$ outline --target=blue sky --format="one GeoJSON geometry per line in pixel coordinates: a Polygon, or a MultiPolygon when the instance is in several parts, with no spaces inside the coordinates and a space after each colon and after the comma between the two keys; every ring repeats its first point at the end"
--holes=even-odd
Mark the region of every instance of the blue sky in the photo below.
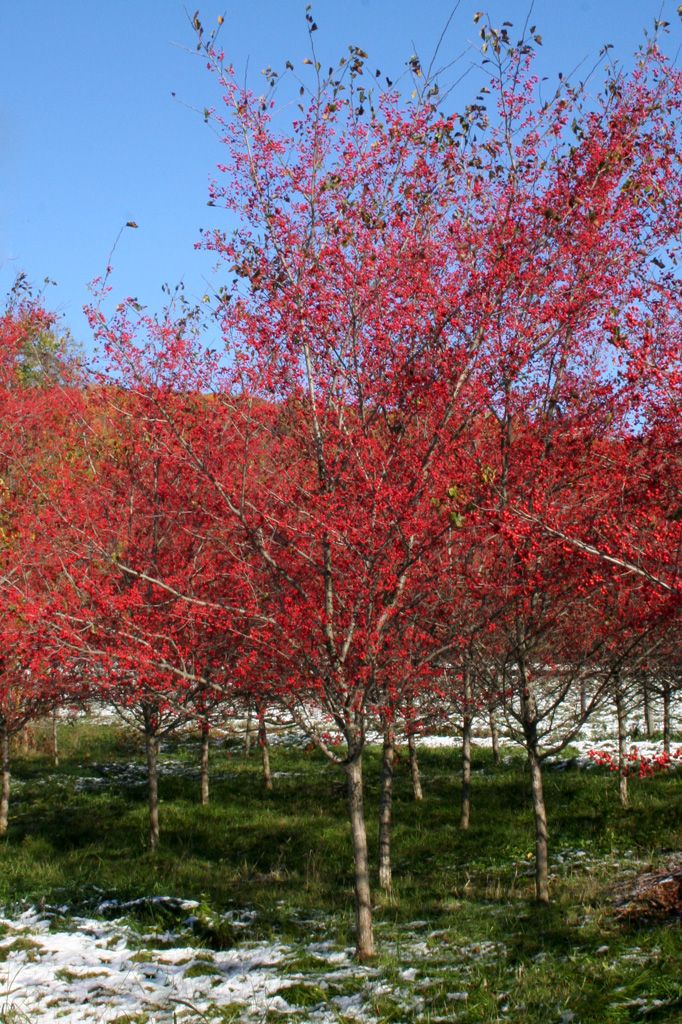
{"type": "MultiPolygon", "coordinates": [[[[114,258],[113,295],[134,295],[154,309],[162,304],[161,284],[184,281],[189,297],[199,299],[213,273],[211,258],[194,250],[200,229],[221,223],[221,211],[206,207],[208,182],[222,149],[200,112],[217,101],[216,83],[196,53],[189,16],[200,2],[200,19],[208,29],[224,14],[221,42],[229,59],[241,70],[248,66],[249,82],[258,89],[261,67],[300,64],[308,52],[304,0],[243,0],[239,5],[193,0],[185,7],[174,0],[50,0],[0,0],[0,294],[4,295],[21,270],[39,287],[46,276],[58,282],[46,290],[46,304],[59,312],[87,351],[90,343],[82,308],[88,297],[87,282],[102,272],[120,227],[131,218],[140,229],[123,232],[114,258]]],[[[319,27],[315,40],[322,63],[332,64],[351,42],[368,50],[371,65],[396,78],[415,49],[427,63],[452,8],[454,0],[317,0],[312,9],[319,27]]],[[[589,67],[604,42],[613,43],[615,54],[627,60],[661,11],[661,0],[535,0],[532,17],[543,37],[540,71],[555,80],[558,71],[568,72],[584,59],[589,67]]],[[[520,28],[530,7],[526,0],[461,0],[441,50],[443,60],[478,42],[472,18],[476,10],[487,9],[495,23],[508,19],[520,28]]],[[[673,55],[682,39],[676,1],[663,0],[663,16],[672,24],[666,47],[673,55]]],[[[459,93],[465,102],[474,88],[464,83],[459,93]]]]}

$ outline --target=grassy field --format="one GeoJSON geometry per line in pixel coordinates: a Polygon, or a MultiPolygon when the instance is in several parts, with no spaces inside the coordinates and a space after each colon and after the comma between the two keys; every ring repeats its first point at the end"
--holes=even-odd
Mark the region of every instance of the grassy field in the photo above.
{"type": "MultiPolygon", "coordinates": [[[[682,775],[632,782],[630,809],[619,808],[616,778],[599,769],[547,767],[546,794],[550,818],[553,905],[543,909],[532,904],[532,817],[523,756],[509,753],[502,768],[494,768],[487,750],[474,750],[471,829],[465,834],[458,829],[458,754],[449,750],[421,752],[425,800],[419,805],[412,798],[406,757],[398,764],[394,810],[394,892],[389,898],[375,891],[378,960],[368,968],[350,961],[352,906],[350,839],[342,775],[314,753],[295,748],[273,748],[274,792],[262,790],[258,752],[246,758],[239,744],[217,744],[212,750],[211,805],[198,806],[198,743],[188,736],[161,746],[161,849],[155,857],[146,852],[146,798],[142,748],[136,736],[116,727],[84,724],[60,727],[61,765],[55,770],[41,750],[15,759],[9,834],[0,845],[0,903],[8,920],[30,905],[49,911],[53,927],[67,931],[75,918],[108,916],[102,901],[144,901],[118,911],[150,962],[175,943],[198,950],[190,970],[221,972],[221,951],[263,942],[286,950],[272,970],[281,979],[280,998],[256,1010],[240,1003],[176,1007],[171,1017],[149,1011],[114,1018],[121,1024],[171,1020],[424,1021],[457,1021],[466,1024],[617,1024],[682,1021],[682,930],[679,922],[621,922],[614,911],[614,893],[637,873],[668,862],[682,847],[682,775]],[[197,900],[195,912],[145,899],[155,895],[197,900]]],[[[0,1023],[61,1019],[26,1016],[17,1000],[1,994],[3,960],[32,959],[13,933],[0,950],[0,1023]]],[[[365,768],[371,849],[376,847],[379,753],[371,751],[365,768]]]]}

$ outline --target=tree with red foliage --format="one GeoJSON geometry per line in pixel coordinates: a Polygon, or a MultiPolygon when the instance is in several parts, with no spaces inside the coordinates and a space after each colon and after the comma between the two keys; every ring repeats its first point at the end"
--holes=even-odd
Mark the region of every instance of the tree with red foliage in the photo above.
{"type": "MultiPolygon", "coordinates": [[[[181,330],[166,330],[162,355],[186,394],[210,390],[232,432],[224,445],[181,425],[173,398],[152,388],[157,359],[144,355],[145,340],[156,328],[127,304],[109,321],[94,309],[94,328],[131,371],[136,389],[152,396],[169,436],[178,443],[222,534],[226,559],[250,581],[258,611],[239,612],[227,628],[248,636],[264,699],[275,698],[290,708],[327,756],[345,769],[355,868],[357,955],[374,955],[361,762],[368,720],[391,711],[403,686],[411,701],[437,679],[435,641],[416,612],[449,532],[478,528],[510,554],[494,584],[514,591],[516,668],[523,662],[524,722],[533,730],[527,626],[538,589],[567,564],[561,523],[575,511],[577,487],[595,437],[613,420],[621,430],[633,408],[631,394],[668,336],[648,323],[659,283],[650,277],[651,260],[678,230],[680,177],[675,142],[681,93],[679,76],[652,45],[630,75],[613,74],[590,106],[568,82],[545,105],[536,103],[531,45],[489,25],[482,29],[494,102],[489,115],[480,99],[459,113],[445,113],[431,80],[406,104],[391,87],[376,96],[369,85],[365,54],[357,48],[326,76],[314,59],[312,88],[303,87],[299,114],[287,134],[274,126],[274,91],[262,98],[242,88],[215,48],[207,51],[224,93],[224,114],[214,115],[227,150],[221,181],[212,187],[211,202],[240,218],[235,233],[209,232],[203,239],[235,276],[220,294],[217,312],[228,356],[209,370],[181,330]],[[344,741],[343,752],[329,746],[309,711],[329,717],[344,741]],[[560,541],[547,557],[547,533],[560,541]]],[[[154,588],[170,586],[150,562],[128,568],[154,588]]],[[[192,603],[185,581],[177,580],[172,592],[192,603]]],[[[462,638],[450,635],[445,648],[458,648],[462,638]]]]}
{"type": "Polygon", "coordinates": [[[53,481],[59,478],[62,463],[68,456],[67,431],[64,403],[58,400],[67,387],[74,367],[65,338],[56,333],[55,319],[33,300],[14,300],[0,317],[0,618],[2,622],[3,651],[0,660],[0,752],[2,764],[2,782],[0,794],[0,835],[7,830],[10,783],[9,739],[33,719],[49,711],[67,692],[67,680],[45,656],[45,639],[41,615],[41,573],[46,541],[38,528],[43,510],[49,504],[53,481]]]}
{"type": "MultiPolygon", "coordinates": [[[[53,646],[65,662],[88,678],[94,700],[114,708],[145,737],[149,794],[149,845],[155,850],[159,843],[158,774],[158,741],[179,726],[196,720],[205,728],[213,709],[231,694],[230,674],[238,644],[229,616],[229,602],[248,589],[248,580],[235,580],[233,562],[227,567],[209,515],[177,439],[167,432],[157,410],[164,386],[160,376],[144,393],[131,389],[119,367],[109,383],[99,381],[89,388],[81,419],[82,448],[54,514],[59,520],[61,572],[52,596],[53,646]]],[[[203,396],[176,391],[162,394],[167,412],[172,412],[174,425],[191,433],[216,424],[203,396]]]]}

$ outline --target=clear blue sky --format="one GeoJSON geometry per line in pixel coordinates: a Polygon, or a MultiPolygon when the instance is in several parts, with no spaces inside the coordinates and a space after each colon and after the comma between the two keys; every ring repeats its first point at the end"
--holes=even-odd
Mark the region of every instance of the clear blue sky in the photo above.
{"type": "MultiPolygon", "coordinates": [[[[88,329],[80,308],[87,300],[87,281],[103,272],[112,245],[123,222],[135,219],[140,230],[124,232],[117,249],[112,284],[115,297],[134,295],[154,309],[162,304],[161,284],[183,280],[192,299],[204,294],[213,261],[192,249],[200,229],[220,223],[221,211],[207,208],[207,183],[222,155],[216,137],[197,111],[218,101],[215,82],[196,53],[189,17],[200,0],[190,0],[186,8],[175,0],[0,0],[0,295],[4,295],[20,270],[39,286],[47,275],[59,283],[46,291],[46,304],[62,313],[77,339],[89,349],[88,329]]],[[[371,65],[396,78],[415,48],[424,61],[430,56],[455,0],[317,0],[312,9],[319,26],[316,42],[323,64],[332,64],[351,42],[368,50],[371,65]]],[[[614,43],[614,53],[627,60],[661,9],[661,0],[535,0],[532,17],[544,37],[540,69],[555,80],[558,70],[567,72],[583,59],[593,60],[604,42],[614,43]]],[[[200,4],[200,19],[209,28],[224,14],[221,42],[228,58],[243,70],[248,61],[250,82],[257,88],[263,66],[281,67],[288,58],[299,65],[308,52],[304,0],[249,0],[227,5],[208,0],[200,4]]],[[[528,0],[461,0],[441,52],[443,59],[478,41],[472,15],[479,9],[487,10],[496,24],[507,18],[520,28],[530,7],[528,0]]],[[[666,48],[674,54],[682,39],[676,0],[663,0],[663,16],[672,24],[666,48]]]]}

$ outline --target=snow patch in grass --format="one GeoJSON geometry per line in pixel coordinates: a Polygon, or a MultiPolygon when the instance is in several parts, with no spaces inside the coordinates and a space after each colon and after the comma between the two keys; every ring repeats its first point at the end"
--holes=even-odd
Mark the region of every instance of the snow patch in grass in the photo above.
{"type": "MultiPolygon", "coordinates": [[[[278,942],[251,944],[218,953],[189,947],[140,951],[137,947],[138,936],[125,924],[74,916],[69,930],[52,930],[50,916],[31,909],[13,919],[0,918],[7,931],[0,941],[0,952],[6,952],[6,958],[0,966],[0,1008],[11,1009],[33,1021],[60,1021],[64,1024],[86,1024],[95,1020],[106,1022],[127,1015],[149,1014],[149,1022],[167,1022],[174,1011],[177,1021],[194,1012],[205,1013],[210,1007],[242,1004],[263,1017],[269,1009],[287,1011],[290,1007],[274,994],[283,982],[276,969],[289,950],[278,942]]],[[[131,906],[144,902],[169,902],[160,897],[144,901],[130,901],[131,906]]],[[[176,901],[182,909],[196,905],[194,901],[176,901]]]]}

